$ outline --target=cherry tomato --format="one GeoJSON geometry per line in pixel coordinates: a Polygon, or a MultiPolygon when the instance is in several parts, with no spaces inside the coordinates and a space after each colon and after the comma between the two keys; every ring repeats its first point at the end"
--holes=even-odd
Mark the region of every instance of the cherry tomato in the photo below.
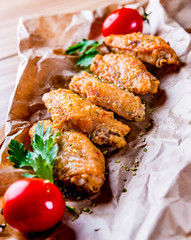
{"type": "Polygon", "coordinates": [[[113,12],[107,17],[103,23],[102,28],[102,32],[103,36],[107,36],[111,34],[126,34],[134,32],[142,32],[143,26],[143,21],[142,17],[137,10],[129,8],[120,8],[122,9],[118,9],[113,12]]]}
{"type": "Polygon", "coordinates": [[[14,183],[9,187],[5,193],[3,200],[3,211],[4,217],[7,223],[14,228],[22,232],[28,233],[35,232],[40,232],[48,229],[54,226],[57,222],[61,220],[65,210],[65,202],[61,192],[55,185],[51,183],[47,180],[35,178],[31,179],[27,178],[25,179],[19,180],[14,183]]]}

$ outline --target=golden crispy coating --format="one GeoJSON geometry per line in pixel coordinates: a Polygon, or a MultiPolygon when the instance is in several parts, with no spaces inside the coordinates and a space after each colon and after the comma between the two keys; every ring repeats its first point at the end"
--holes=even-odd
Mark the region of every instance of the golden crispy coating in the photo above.
{"type": "Polygon", "coordinates": [[[124,136],[129,132],[130,128],[126,125],[120,122],[115,119],[112,112],[108,112],[103,110],[84,99],[82,99],[76,94],[69,90],[64,89],[60,89],[44,94],[43,101],[48,109],[52,117],[54,126],[59,129],[74,129],[84,133],[91,137],[92,141],[100,145],[104,144],[108,144],[118,148],[125,146],[126,142],[124,136]]]}
{"type": "Polygon", "coordinates": [[[148,63],[152,65],[154,65],[159,68],[163,66],[165,63],[170,64],[179,65],[179,61],[175,52],[162,38],[154,36],[148,35],[144,35],[139,32],[140,33],[134,33],[123,35],[111,35],[104,38],[104,43],[111,51],[116,52],[124,53],[133,55],[137,57],[143,62],[148,63]]]}
{"type": "Polygon", "coordinates": [[[83,72],[78,76],[74,76],[69,86],[71,90],[79,94],[82,98],[86,98],[90,102],[96,105],[104,107],[111,110],[121,116],[127,119],[134,119],[140,121],[144,119],[145,113],[145,107],[141,102],[140,98],[136,96],[128,91],[121,90],[120,88],[112,84],[105,82],[100,81],[92,75],[85,72],[83,72]]]}
{"type": "MultiPolygon", "coordinates": [[[[55,177],[64,182],[65,185],[71,184],[75,184],[79,188],[83,189],[90,193],[95,193],[99,191],[104,182],[105,178],[104,176],[105,172],[105,160],[103,155],[99,149],[94,146],[92,142],[83,134],[73,130],[69,131],[64,131],[56,140],[59,145],[59,150],[57,158],[55,159],[53,171],[55,177]]],[[[34,124],[28,133],[32,138],[34,133],[36,124],[34,124]]],[[[53,123],[49,120],[45,121],[45,131],[51,123],[53,123]]],[[[53,125],[52,130],[54,133],[58,131],[53,125]]],[[[42,121],[38,123],[42,124],[42,121]]]]}
{"type": "Polygon", "coordinates": [[[138,94],[144,95],[150,93],[157,93],[159,84],[159,80],[150,73],[147,70],[144,64],[136,57],[124,54],[116,54],[110,53],[112,54],[107,54],[103,56],[101,55],[96,55],[92,62],[90,69],[94,74],[103,79],[109,82],[113,83],[119,87],[123,88],[138,94]]]}

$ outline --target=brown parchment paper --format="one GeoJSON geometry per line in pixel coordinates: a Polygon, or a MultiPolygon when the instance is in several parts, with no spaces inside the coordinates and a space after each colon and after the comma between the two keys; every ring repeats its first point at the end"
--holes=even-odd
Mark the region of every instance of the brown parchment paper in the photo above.
{"type": "MultiPolygon", "coordinates": [[[[118,151],[112,151],[110,155],[106,157],[106,164],[108,171],[107,179],[100,193],[84,200],[78,201],[68,201],[67,204],[78,209],[89,207],[90,213],[83,212],[77,220],[73,221],[73,215],[66,211],[63,221],[52,229],[44,233],[31,235],[24,235],[15,231],[9,227],[0,232],[0,239],[69,239],[88,240],[92,239],[101,240],[115,239],[122,240],[144,240],[191,239],[191,92],[191,41],[190,36],[182,27],[188,27],[191,7],[188,1],[148,0],[144,1],[128,1],[127,7],[136,8],[141,11],[140,6],[144,4],[147,11],[153,13],[149,16],[150,24],[144,24],[144,33],[159,35],[170,43],[171,47],[175,49],[183,65],[179,73],[170,73],[165,69],[155,72],[160,80],[160,90],[155,96],[149,95],[143,98],[147,107],[147,117],[143,123],[127,122],[121,119],[131,127],[131,131],[127,138],[128,146],[118,151]],[[135,161],[141,162],[135,176],[133,176],[131,171],[126,171],[123,166],[132,167],[135,161]],[[151,103],[155,105],[156,112],[149,114],[149,107],[151,103]],[[98,206],[92,207],[92,199],[98,206]],[[127,192],[122,192],[123,188],[127,188],[127,192]]],[[[21,18],[18,27],[18,48],[20,59],[17,77],[17,85],[10,101],[9,112],[6,123],[6,138],[1,150],[0,181],[0,195],[2,196],[8,186],[17,179],[21,178],[25,170],[14,169],[7,159],[7,146],[12,138],[24,143],[29,148],[28,128],[36,121],[50,117],[41,99],[44,93],[61,87],[67,88],[70,78],[81,70],[75,66],[76,60],[75,56],[57,55],[52,52],[56,49],[64,49],[73,44],[79,42],[82,38],[101,39],[101,28],[103,20],[110,12],[124,5],[112,4],[92,11],[86,10],[77,13],[48,16],[29,17],[21,18]]]]}

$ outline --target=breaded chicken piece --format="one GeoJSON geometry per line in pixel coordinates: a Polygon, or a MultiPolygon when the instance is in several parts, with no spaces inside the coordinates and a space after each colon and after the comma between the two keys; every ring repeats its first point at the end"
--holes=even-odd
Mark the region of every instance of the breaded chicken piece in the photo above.
{"type": "Polygon", "coordinates": [[[44,94],[43,101],[51,114],[54,126],[59,129],[74,129],[84,133],[90,137],[94,143],[101,145],[103,144],[107,144],[117,148],[120,148],[126,145],[126,142],[124,136],[129,132],[130,128],[126,125],[120,122],[115,119],[112,112],[108,112],[92,104],[86,100],[81,98],[76,94],[69,90],[64,89],[60,89],[44,94]]]}
{"type": "Polygon", "coordinates": [[[175,52],[161,37],[154,36],[148,35],[144,35],[139,32],[140,33],[134,33],[123,35],[112,35],[105,37],[103,42],[107,46],[109,50],[116,53],[116,52],[134,55],[135,56],[139,58],[142,62],[148,63],[155,66],[159,68],[163,66],[165,64],[173,64],[178,66],[179,65],[179,61],[175,52]]]}
{"type": "Polygon", "coordinates": [[[140,98],[136,96],[128,91],[121,90],[120,88],[112,84],[106,82],[102,82],[92,75],[87,73],[88,72],[83,71],[79,76],[75,75],[69,85],[70,89],[79,94],[82,98],[86,98],[90,102],[96,105],[104,107],[111,110],[121,116],[128,120],[133,119],[139,121],[143,120],[145,115],[145,107],[141,102],[140,98]]]}
{"type": "MultiPolygon", "coordinates": [[[[60,136],[56,138],[56,142],[58,143],[59,147],[59,151],[57,156],[55,160],[53,169],[54,177],[64,182],[65,185],[74,184],[79,188],[85,190],[89,193],[95,193],[99,191],[103,184],[105,180],[105,160],[103,155],[99,149],[89,140],[87,136],[83,134],[73,130],[69,131],[63,131],[60,136]]],[[[35,131],[36,124],[34,124],[28,133],[32,139],[35,131]]],[[[47,120],[43,122],[45,123],[44,131],[53,123],[49,120],[47,120]]],[[[53,134],[58,131],[53,125],[52,130],[53,134]]],[[[42,121],[38,123],[42,124],[42,121]]]]}
{"type": "Polygon", "coordinates": [[[110,53],[112,54],[107,54],[103,56],[101,55],[96,55],[93,60],[90,68],[93,73],[99,78],[103,79],[111,83],[113,83],[119,87],[126,89],[137,94],[144,95],[150,93],[157,93],[159,84],[159,80],[150,73],[147,70],[144,64],[136,57],[124,54],[116,54],[110,53]]]}

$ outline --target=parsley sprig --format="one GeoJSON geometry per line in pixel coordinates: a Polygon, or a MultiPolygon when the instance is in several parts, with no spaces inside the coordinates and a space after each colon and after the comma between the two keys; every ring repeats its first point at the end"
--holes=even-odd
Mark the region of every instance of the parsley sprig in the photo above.
{"type": "Polygon", "coordinates": [[[90,65],[93,59],[99,52],[99,50],[97,50],[97,46],[98,48],[103,43],[102,41],[98,41],[90,40],[83,39],[82,42],[80,42],[75,45],[69,47],[66,51],[66,53],[71,55],[75,53],[77,53],[79,54],[79,58],[77,64],[78,66],[86,68],[87,67],[90,65]]]}
{"type": "Polygon", "coordinates": [[[33,152],[28,151],[21,142],[21,144],[20,144],[16,141],[12,139],[7,147],[11,148],[8,151],[9,155],[10,153],[9,160],[15,164],[14,167],[18,168],[25,167],[30,167],[34,170],[35,174],[36,175],[28,174],[24,174],[25,177],[37,177],[41,178],[46,179],[53,183],[53,165],[59,149],[58,145],[54,142],[56,137],[60,135],[59,131],[57,133],[53,135],[51,131],[51,124],[44,133],[44,122],[41,124],[37,123],[35,130],[35,133],[31,142],[32,148],[33,148],[33,152]]]}

